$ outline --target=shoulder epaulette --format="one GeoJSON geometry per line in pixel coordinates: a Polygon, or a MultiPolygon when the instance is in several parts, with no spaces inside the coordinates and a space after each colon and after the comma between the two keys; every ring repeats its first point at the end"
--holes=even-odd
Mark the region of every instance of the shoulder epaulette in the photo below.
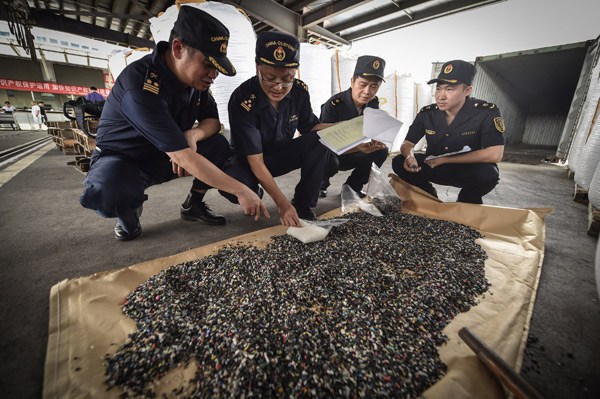
{"type": "Polygon", "coordinates": [[[439,107],[435,104],[430,104],[432,105],[425,106],[419,111],[421,112],[431,110],[437,110],[438,108],[439,107]]]}
{"type": "Polygon", "coordinates": [[[299,79],[295,79],[295,84],[301,88],[308,92],[308,87],[306,83],[299,79]]]}
{"type": "Polygon", "coordinates": [[[330,101],[331,105],[336,106],[343,103],[343,99],[340,97],[333,99],[330,101]]]}
{"type": "Polygon", "coordinates": [[[250,96],[241,103],[241,107],[247,111],[250,111],[255,103],[256,99],[256,95],[255,94],[251,94],[250,96]]]}
{"type": "Polygon", "coordinates": [[[158,95],[159,91],[160,83],[160,78],[157,72],[151,69],[148,69],[144,80],[143,87],[143,91],[148,91],[154,94],[158,95]]]}
{"type": "Polygon", "coordinates": [[[490,110],[496,108],[496,105],[492,103],[488,102],[480,101],[476,101],[475,103],[474,101],[473,107],[477,109],[488,109],[490,110]]]}

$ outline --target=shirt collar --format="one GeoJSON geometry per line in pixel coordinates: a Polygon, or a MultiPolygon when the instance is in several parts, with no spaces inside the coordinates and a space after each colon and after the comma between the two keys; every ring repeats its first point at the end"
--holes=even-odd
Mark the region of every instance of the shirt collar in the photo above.
{"type": "MultiPolygon", "coordinates": [[[[352,95],[352,88],[349,88],[348,90],[344,92],[343,97],[344,95],[344,102],[346,102],[353,111],[354,109],[357,113],[357,115],[361,115],[358,111],[353,100],[352,95]]],[[[361,109],[364,113],[364,110],[368,105],[370,103],[368,103],[361,106],[361,109]]]]}
{"type": "Polygon", "coordinates": [[[152,64],[156,67],[161,79],[161,89],[171,93],[182,93],[187,94],[187,87],[179,81],[163,59],[163,54],[167,51],[169,51],[169,42],[160,41],[152,55],[152,64]]]}

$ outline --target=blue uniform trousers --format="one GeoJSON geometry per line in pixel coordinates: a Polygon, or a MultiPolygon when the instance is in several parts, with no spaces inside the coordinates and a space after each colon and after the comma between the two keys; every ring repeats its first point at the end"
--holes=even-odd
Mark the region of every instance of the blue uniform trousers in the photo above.
{"type": "MultiPolygon", "coordinates": [[[[84,190],[80,200],[81,205],[86,208],[94,210],[103,217],[111,218],[117,217],[121,225],[129,232],[136,228],[139,222],[137,210],[148,197],[144,192],[148,187],[169,181],[177,177],[172,171],[170,163],[165,162],[164,167],[157,168],[150,164],[145,167],[137,162],[121,155],[95,151],[90,164],[90,169],[84,181],[84,190]]],[[[198,143],[197,152],[222,169],[230,153],[229,145],[226,138],[220,134],[216,134],[198,143]]],[[[206,190],[212,187],[197,179],[193,180],[193,188],[199,190],[206,190]]]]}
{"type": "MultiPolygon", "coordinates": [[[[273,177],[284,175],[296,169],[301,169],[301,178],[295,189],[294,202],[298,207],[316,207],[319,188],[324,175],[327,149],[319,141],[318,135],[313,131],[302,135],[281,148],[262,155],[265,165],[273,177]]],[[[259,182],[252,172],[246,159],[235,155],[227,163],[224,170],[227,174],[246,185],[252,190],[257,192],[259,182]]],[[[237,204],[237,198],[231,194],[220,191],[222,195],[232,202],[237,204]]]]}
{"type": "Polygon", "coordinates": [[[482,197],[488,193],[496,186],[499,181],[499,170],[496,164],[486,163],[464,164],[444,164],[431,169],[425,162],[425,154],[414,154],[421,169],[419,172],[414,173],[406,171],[403,166],[405,159],[404,155],[399,155],[394,158],[392,162],[393,171],[403,180],[426,191],[435,195],[435,190],[431,183],[461,188],[457,201],[466,203],[483,204],[482,197]]]}
{"type": "Polygon", "coordinates": [[[347,153],[339,155],[329,151],[327,156],[328,158],[325,178],[321,185],[321,189],[325,190],[330,184],[329,179],[335,175],[340,170],[344,171],[349,170],[353,170],[351,174],[347,178],[346,182],[353,190],[357,192],[361,191],[364,185],[368,182],[372,163],[375,163],[379,168],[385,161],[388,154],[388,148],[369,153],[358,152],[352,153],[347,153]]]}

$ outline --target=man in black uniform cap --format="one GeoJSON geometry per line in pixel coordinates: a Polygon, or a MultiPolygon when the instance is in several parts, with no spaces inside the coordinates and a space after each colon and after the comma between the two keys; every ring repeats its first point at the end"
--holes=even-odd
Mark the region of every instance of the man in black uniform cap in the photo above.
{"type": "MultiPolygon", "coordinates": [[[[379,109],[379,100],[376,95],[384,79],[385,61],[380,57],[366,55],[358,58],[349,89],[333,96],[321,106],[320,121],[327,123],[333,123],[352,119],[361,115],[366,107],[379,109]]],[[[340,170],[353,170],[345,183],[362,197],[366,196],[362,191],[362,186],[368,182],[373,161],[379,168],[388,156],[388,150],[384,143],[374,140],[368,143],[363,143],[338,156],[334,152],[329,151],[325,178],[321,184],[320,197],[326,197],[327,189],[330,184],[329,179],[340,170]]]]}
{"type": "Polygon", "coordinates": [[[475,69],[470,63],[460,60],[445,62],[437,78],[430,80],[429,84],[436,83],[435,104],[424,107],[414,120],[401,147],[401,154],[393,159],[392,166],[395,173],[405,181],[422,189],[437,197],[437,192],[431,183],[452,186],[461,188],[457,201],[478,204],[482,204],[482,197],[491,191],[499,182],[499,171],[496,163],[501,161],[503,155],[505,126],[498,107],[494,104],[470,97],[475,69]],[[425,135],[428,145],[425,154],[416,154],[412,151],[415,145],[425,135]],[[462,150],[464,146],[470,146],[470,151],[459,155],[445,156],[427,160],[427,156],[436,156],[462,150]]]}
{"type": "Polygon", "coordinates": [[[216,104],[208,90],[219,72],[228,76],[235,75],[235,69],[226,56],[229,32],[223,24],[207,13],[191,6],[182,6],[168,42],[160,42],[153,53],[129,65],[119,76],[104,106],[97,132],[96,147],[92,158],[90,170],[84,182],[84,191],[80,199],[81,204],[105,217],[116,217],[115,238],[122,241],[134,239],[141,233],[140,216],[143,202],[148,198],[144,191],[150,186],[168,181],[178,176],[191,175],[195,177],[191,191],[181,208],[181,217],[185,220],[201,221],[207,224],[220,225],[225,223],[224,217],[213,213],[202,200],[208,188],[215,187],[235,195],[245,214],[259,217],[261,210],[268,218],[268,213],[256,194],[221,170],[229,154],[228,141],[219,133],[220,127],[216,104]],[[193,128],[196,120],[200,124],[193,128]]]}
{"type": "MultiPolygon", "coordinates": [[[[305,83],[295,78],[299,62],[299,42],[294,36],[278,32],[263,32],[256,39],[256,75],[240,85],[233,93],[228,104],[231,133],[231,143],[234,153],[225,167],[225,172],[245,184],[258,194],[260,184],[273,199],[279,210],[281,223],[286,226],[300,226],[299,218],[308,220],[315,219],[315,214],[310,208],[316,206],[320,184],[324,174],[327,150],[320,142],[316,131],[330,125],[321,124],[311,109],[309,92],[305,83]],[[285,197],[273,178],[301,169],[301,177],[291,202],[285,197]],[[301,135],[293,139],[297,129],[301,135]]],[[[233,196],[223,193],[230,201],[236,201],[233,196]]]]}

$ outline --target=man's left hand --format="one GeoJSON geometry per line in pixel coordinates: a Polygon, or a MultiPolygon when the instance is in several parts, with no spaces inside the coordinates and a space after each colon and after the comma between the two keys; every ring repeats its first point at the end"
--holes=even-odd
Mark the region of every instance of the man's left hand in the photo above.
{"type": "Polygon", "coordinates": [[[183,168],[176,163],[172,161],[171,160],[172,165],[172,169],[173,173],[177,175],[179,177],[189,176],[190,174],[183,168]]]}
{"type": "Polygon", "coordinates": [[[386,148],[386,145],[383,143],[375,140],[371,140],[373,141],[367,143],[363,143],[357,146],[358,151],[365,153],[371,153],[376,151],[381,150],[386,148]]]}

